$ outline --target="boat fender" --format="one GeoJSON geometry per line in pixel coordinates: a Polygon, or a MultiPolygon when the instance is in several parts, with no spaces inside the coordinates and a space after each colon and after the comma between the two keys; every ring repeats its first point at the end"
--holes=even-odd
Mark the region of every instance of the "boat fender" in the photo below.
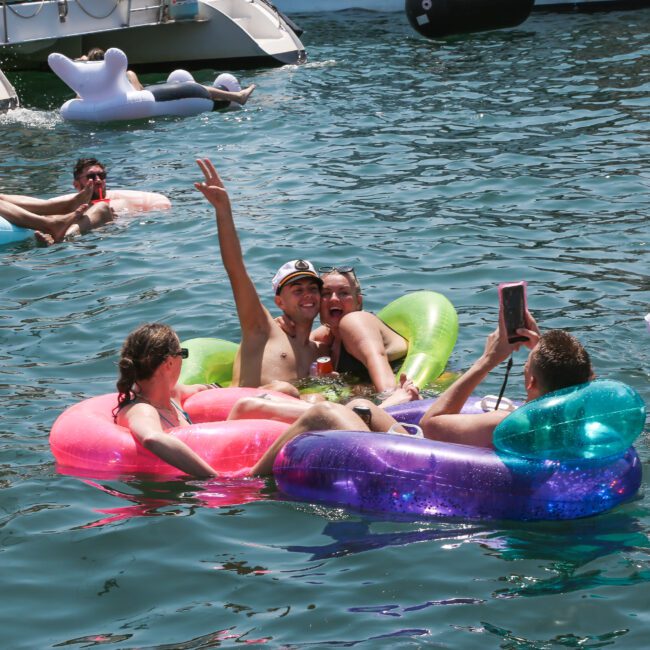
{"type": "Polygon", "coordinates": [[[535,0],[405,0],[405,9],[407,17],[412,27],[423,36],[430,38],[439,38],[451,35],[492,30],[517,26],[526,20],[530,14],[535,0]]]}
{"type": "Polygon", "coordinates": [[[526,403],[505,418],[496,428],[493,435],[494,446],[501,453],[514,455],[529,459],[545,459],[563,461],[597,459],[623,453],[634,441],[642,431],[645,424],[645,405],[639,394],[632,388],[621,382],[613,380],[597,380],[587,383],[558,390],[526,403]]]}

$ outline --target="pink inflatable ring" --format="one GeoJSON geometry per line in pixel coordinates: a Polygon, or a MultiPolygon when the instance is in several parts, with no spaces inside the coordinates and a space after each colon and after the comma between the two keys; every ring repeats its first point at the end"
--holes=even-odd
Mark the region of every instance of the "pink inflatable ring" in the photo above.
{"type": "MultiPolygon", "coordinates": [[[[128,429],[114,424],[112,412],[117,403],[117,393],[86,399],[66,409],[55,421],[50,434],[50,446],[57,463],[58,470],[67,474],[87,476],[137,474],[142,473],[166,476],[181,476],[182,472],[159,458],[137,443],[128,429]]],[[[169,430],[169,434],[183,441],[213,467],[218,474],[227,476],[246,474],[275,440],[289,426],[284,423],[267,420],[247,420],[202,422],[169,430]]],[[[264,392],[257,389],[214,389],[191,397],[184,403],[192,417],[192,410],[201,410],[205,418],[212,414],[206,404],[211,392],[216,399],[215,410],[228,413],[228,406],[241,396],[264,392]],[[193,400],[198,400],[200,409],[191,409],[193,400]],[[229,391],[224,397],[222,390],[229,391]]]]}

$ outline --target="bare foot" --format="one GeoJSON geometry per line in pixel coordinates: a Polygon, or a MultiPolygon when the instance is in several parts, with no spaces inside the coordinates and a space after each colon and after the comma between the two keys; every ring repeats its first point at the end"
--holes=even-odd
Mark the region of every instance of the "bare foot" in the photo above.
{"type": "Polygon", "coordinates": [[[35,231],[34,234],[35,238],[39,244],[41,244],[45,246],[49,246],[55,243],[54,238],[50,235],[39,231],[35,231]]]}
{"type": "Polygon", "coordinates": [[[242,105],[246,104],[250,96],[255,89],[257,84],[251,84],[246,88],[239,92],[239,98],[238,102],[242,105]]]}
{"type": "Polygon", "coordinates": [[[93,198],[95,187],[95,180],[90,180],[85,186],[85,187],[76,194],[71,201],[70,209],[75,210],[79,207],[85,204],[89,204],[93,198]]]}
{"type": "Polygon", "coordinates": [[[47,230],[49,235],[53,238],[53,242],[58,242],[63,240],[69,227],[80,220],[88,208],[88,204],[83,204],[74,211],[65,215],[56,215],[48,219],[48,226],[47,230]]]}
{"type": "Polygon", "coordinates": [[[418,387],[402,373],[400,377],[400,386],[395,389],[379,406],[383,408],[421,399],[418,387]]]}

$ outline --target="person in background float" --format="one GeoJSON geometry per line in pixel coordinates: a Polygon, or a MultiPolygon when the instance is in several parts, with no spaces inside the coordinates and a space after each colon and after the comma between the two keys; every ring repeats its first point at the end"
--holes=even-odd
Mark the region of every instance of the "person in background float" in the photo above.
{"type": "MultiPolygon", "coordinates": [[[[213,86],[203,86],[208,92],[212,100],[218,102],[233,102],[240,105],[245,105],[257,85],[251,84],[247,88],[237,91],[231,91],[227,89],[213,86]]],[[[102,48],[92,48],[87,54],[76,60],[81,61],[100,61],[104,60],[105,52],[102,48]]],[[[145,90],[136,73],[132,70],[126,70],[126,76],[130,84],[135,91],[145,90]]],[[[188,72],[178,70],[176,76],[176,81],[193,81],[193,78],[188,72]],[[184,72],[185,75],[179,74],[184,72]]]]}
{"type": "Polygon", "coordinates": [[[0,215],[15,225],[33,229],[38,240],[47,245],[61,241],[67,237],[84,234],[113,220],[116,214],[122,213],[169,209],[171,204],[168,198],[159,193],[128,190],[107,190],[106,184],[107,172],[106,168],[97,158],[81,158],[76,161],[73,171],[73,185],[77,193],[47,200],[21,195],[0,195],[0,215]],[[52,221],[44,220],[44,216],[49,217],[52,221]]]}
{"type": "Polygon", "coordinates": [[[216,476],[216,471],[186,444],[166,432],[171,428],[192,424],[180,405],[187,397],[209,387],[204,385],[189,386],[178,383],[181,369],[182,358],[186,358],[188,353],[186,349],[181,348],[179,338],[169,326],[157,323],[142,325],[128,335],[122,347],[119,363],[119,377],[117,382],[118,404],[113,413],[115,423],[129,429],[137,442],[169,464],[192,476],[201,477],[216,476]]]}

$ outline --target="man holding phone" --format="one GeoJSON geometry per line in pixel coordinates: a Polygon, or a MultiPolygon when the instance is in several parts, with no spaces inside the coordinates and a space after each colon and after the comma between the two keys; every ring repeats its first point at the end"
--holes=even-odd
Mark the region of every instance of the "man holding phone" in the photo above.
{"type": "Polygon", "coordinates": [[[594,377],[588,353],[576,338],[564,330],[551,330],[542,335],[532,315],[524,309],[524,327],[516,328],[517,341],[512,342],[512,331],[509,336],[503,311],[501,311],[498,328],[487,337],[484,352],[468,371],[443,393],[428,410],[420,421],[425,437],[437,440],[492,448],[492,435],[497,425],[508,415],[509,411],[503,410],[490,411],[480,414],[464,414],[460,412],[465,403],[489,373],[523,345],[531,350],[524,367],[524,381],[528,401],[562,388],[587,382],[594,377]]]}

